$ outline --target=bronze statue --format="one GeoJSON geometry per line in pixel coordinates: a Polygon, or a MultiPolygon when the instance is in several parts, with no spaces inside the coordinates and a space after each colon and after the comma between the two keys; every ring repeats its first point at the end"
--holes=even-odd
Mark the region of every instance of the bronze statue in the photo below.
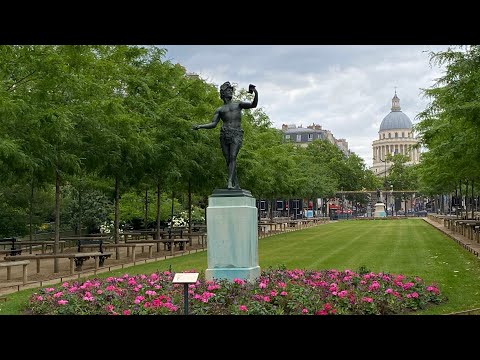
{"type": "Polygon", "coordinates": [[[200,125],[194,125],[192,129],[197,130],[201,128],[208,129],[215,128],[221,118],[223,122],[220,132],[220,142],[223,154],[225,158],[228,170],[228,174],[227,189],[240,189],[237,176],[236,167],[236,159],[242,144],[243,138],[243,130],[241,127],[241,109],[256,108],[258,101],[258,93],[254,85],[250,84],[247,92],[255,94],[252,102],[232,102],[234,90],[233,86],[228,81],[220,86],[220,98],[224,101],[224,105],[218,108],[215,112],[211,123],[200,125]]]}

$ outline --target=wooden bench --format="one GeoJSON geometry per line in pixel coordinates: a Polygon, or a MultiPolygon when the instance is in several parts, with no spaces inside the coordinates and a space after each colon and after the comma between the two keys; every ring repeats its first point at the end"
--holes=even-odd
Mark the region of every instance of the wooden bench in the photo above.
{"type": "Polygon", "coordinates": [[[140,243],[132,242],[127,242],[129,243],[113,244],[106,244],[102,246],[107,249],[110,248],[117,248],[126,247],[127,249],[127,257],[130,257],[130,249],[132,253],[132,262],[135,262],[136,252],[135,252],[137,244],[138,245],[142,246],[142,253],[144,248],[144,246],[148,246],[149,250],[149,258],[153,258],[153,246],[155,246],[155,244],[151,242],[140,243]]]}
{"type": "Polygon", "coordinates": [[[189,245],[192,246],[192,237],[197,237],[197,243],[202,245],[203,248],[206,237],[206,233],[197,231],[198,232],[184,232],[182,237],[188,237],[189,241],[189,245]]]}
{"type": "Polygon", "coordinates": [[[70,260],[70,274],[74,274],[74,270],[81,271],[84,262],[90,258],[94,258],[95,262],[95,270],[99,266],[103,266],[105,259],[110,257],[113,254],[110,252],[91,252],[91,253],[51,254],[24,255],[10,256],[6,256],[5,260],[13,263],[17,263],[23,260],[35,260],[37,263],[37,273],[40,273],[40,260],[45,259],[65,258],[70,260]]]}
{"type": "Polygon", "coordinates": [[[99,252],[81,253],[73,254],[73,256],[69,257],[70,261],[70,271],[73,275],[73,265],[72,258],[76,266],[74,270],[81,271],[82,269],[83,262],[87,260],[92,257],[95,262],[95,268],[96,270],[99,266],[103,266],[105,259],[111,257],[112,252],[105,252],[101,251],[103,252],[99,252]]]}
{"type": "Polygon", "coordinates": [[[89,249],[98,248],[99,252],[103,253],[103,247],[102,249],[103,243],[103,239],[96,240],[88,239],[78,239],[77,242],[77,251],[80,253],[82,250],[82,248],[91,248],[89,249]]]}
{"type": "Polygon", "coordinates": [[[173,256],[174,252],[174,245],[178,243],[180,250],[182,250],[186,248],[186,244],[190,242],[190,239],[159,239],[161,240],[135,241],[128,241],[128,244],[136,244],[142,246],[147,246],[151,243],[160,244],[158,243],[163,243],[164,245],[164,250],[166,251],[170,251],[172,256],[173,256]]]}
{"type": "Polygon", "coordinates": [[[7,269],[7,280],[11,280],[11,267],[16,266],[23,266],[23,284],[26,284],[27,280],[27,265],[31,262],[27,260],[21,260],[23,261],[5,262],[0,262],[0,267],[6,267],[7,269]]]}
{"type": "Polygon", "coordinates": [[[185,251],[186,249],[187,243],[190,243],[191,239],[179,239],[176,238],[172,239],[161,239],[164,244],[164,250],[170,250],[172,257],[174,254],[174,250],[175,244],[179,244],[179,250],[185,251]]]}
{"type": "Polygon", "coordinates": [[[21,248],[17,247],[16,246],[16,238],[12,237],[8,238],[4,238],[0,239],[0,245],[4,245],[4,250],[0,250],[0,254],[6,254],[10,253],[11,256],[13,256],[21,254],[22,250],[21,248]],[[10,246],[10,249],[5,249],[5,246],[10,246]]]}
{"type": "MultiPolygon", "coordinates": [[[[32,254],[33,246],[41,246],[41,250],[42,254],[45,254],[46,252],[47,247],[50,246],[53,250],[55,243],[55,241],[46,240],[34,241],[27,241],[19,240],[21,241],[17,241],[20,249],[23,245],[27,246],[24,248],[26,249],[28,245],[29,251],[29,253],[32,254]]],[[[66,241],[59,241],[59,249],[61,253],[63,253],[66,241]]]]}

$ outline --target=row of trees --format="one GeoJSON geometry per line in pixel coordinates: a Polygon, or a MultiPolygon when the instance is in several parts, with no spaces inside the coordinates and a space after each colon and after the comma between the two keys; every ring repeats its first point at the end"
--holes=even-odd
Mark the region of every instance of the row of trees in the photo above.
{"type": "Polygon", "coordinates": [[[415,125],[415,130],[418,131],[421,142],[428,150],[422,154],[422,162],[418,170],[421,188],[424,193],[432,197],[442,194],[454,194],[474,198],[479,194],[474,185],[478,183],[480,172],[480,106],[480,45],[460,46],[451,47],[446,51],[429,53],[432,66],[440,66],[445,70],[433,87],[428,89],[423,89],[424,94],[430,101],[429,105],[418,115],[419,123],[415,125]]]}
{"type": "MultiPolygon", "coordinates": [[[[72,227],[81,229],[83,220],[92,219],[91,203],[106,209],[101,193],[112,203],[116,243],[118,239],[121,197],[133,193],[145,193],[145,204],[155,208],[157,231],[160,231],[161,201],[171,194],[187,194],[185,208],[191,210],[193,201],[204,204],[212,189],[225,186],[226,168],[218,142],[219,129],[208,131],[191,131],[192,124],[209,123],[215,109],[222,104],[216,87],[197,77],[190,77],[181,65],[164,60],[166,50],[156,47],[125,46],[0,46],[0,236],[22,235],[28,223],[29,231],[49,217],[54,203],[55,253],[58,249],[62,196],[70,205],[72,227]],[[155,200],[149,201],[148,193],[155,194],[155,200]]],[[[238,158],[239,181],[242,187],[250,190],[255,197],[265,199],[331,197],[338,190],[374,189],[379,186],[378,180],[366,167],[363,160],[354,154],[347,157],[335,146],[327,142],[314,141],[305,149],[283,142],[280,130],[275,129],[261,107],[243,114],[244,143],[238,158]]],[[[246,100],[251,96],[245,89],[237,89],[237,99],[246,100]]],[[[97,211],[99,220],[112,214],[109,209],[102,215],[97,211]]]]}

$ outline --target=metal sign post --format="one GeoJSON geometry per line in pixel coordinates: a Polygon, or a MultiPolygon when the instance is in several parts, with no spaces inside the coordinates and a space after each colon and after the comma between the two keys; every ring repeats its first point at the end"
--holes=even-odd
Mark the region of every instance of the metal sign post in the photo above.
{"type": "Polygon", "coordinates": [[[195,284],[197,281],[199,273],[176,273],[173,279],[172,283],[183,283],[184,285],[184,315],[188,315],[188,285],[191,284],[195,284]]]}

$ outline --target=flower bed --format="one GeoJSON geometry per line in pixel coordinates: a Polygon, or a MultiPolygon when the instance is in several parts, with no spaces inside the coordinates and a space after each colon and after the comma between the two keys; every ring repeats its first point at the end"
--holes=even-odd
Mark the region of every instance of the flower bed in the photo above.
{"type": "MultiPolygon", "coordinates": [[[[189,285],[189,313],[207,315],[255,314],[260,315],[288,315],[379,314],[396,314],[409,313],[446,300],[435,284],[426,285],[420,278],[384,273],[356,273],[352,271],[325,270],[319,271],[278,268],[264,270],[259,278],[252,284],[237,278],[233,281],[205,281],[202,273],[196,284],[189,285]]],[[[44,288],[30,297],[28,308],[32,314],[100,314],[123,315],[146,314],[183,314],[183,284],[172,284],[174,273],[165,271],[146,275],[131,276],[127,274],[117,278],[112,277],[102,280],[88,280],[83,283],[67,282],[56,288],[44,288]]]]}

